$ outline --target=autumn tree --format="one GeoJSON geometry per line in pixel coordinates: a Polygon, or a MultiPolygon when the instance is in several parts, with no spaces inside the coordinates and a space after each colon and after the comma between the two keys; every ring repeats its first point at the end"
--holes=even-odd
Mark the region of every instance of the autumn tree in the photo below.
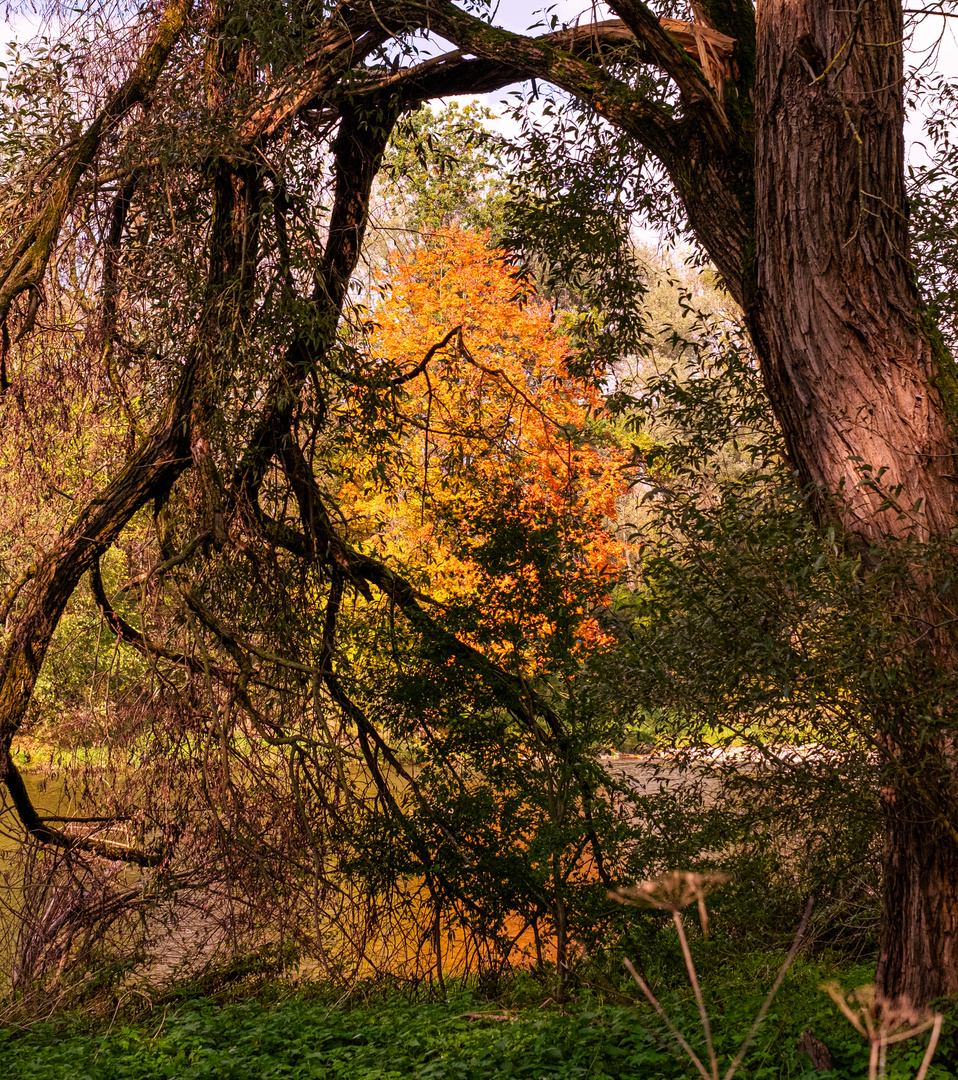
{"type": "Polygon", "coordinates": [[[538,648],[551,653],[549,627],[577,636],[596,633],[592,612],[605,603],[618,575],[622,545],[610,530],[624,486],[624,454],[617,449],[597,388],[568,372],[569,342],[554,323],[554,313],[473,233],[457,229],[435,238],[405,259],[397,258],[374,317],[367,347],[373,357],[384,357],[410,374],[396,387],[395,452],[372,458],[362,440],[342,466],[347,481],[338,494],[345,514],[365,522],[370,547],[400,566],[435,599],[468,613],[488,645],[518,672],[535,670],[538,648]],[[541,593],[556,586],[538,578],[535,565],[516,564],[512,573],[494,574],[476,558],[490,546],[489,525],[497,519],[510,521],[513,528],[551,533],[564,570],[549,561],[541,567],[564,586],[546,601],[541,593]],[[422,345],[434,337],[437,349],[425,364],[422,345]],[[513,647],[533,652],[505,659],[513,647]],[[496,638],[508,628],[514,644],[496,638]]]}
{"type": "MultiPolygon", "coordinates": [[[[174,1],[145,11],[130,37],[105,29],[76,43],[71,77],[87,81],[20,156],[0,265],[3,384],[14,395],[39,342],[82,333],[92,369],[112,371],[116,402],[130,405],[135,450],[8,591],[10,629],[0,670],[0,732],[6,782],[26,828],[44,843],[77,845],[31,808],[9,755],[63,607],[87,572],[110,624],[126,642],[165,663],[195,665],[224,680],[226,708],[262,717],[255,694],[281,670],[320,680],[321,693],[352,716],[370,770],[384,751],[336,673],[335,631],[345,593],[377,590],[431,646],[482,681],[491,695],[523,723],[550,722],[550,705],[437,621],[408,582],[345,541],[314,459],[312,433],[326,424],[350,379],[337,330],[366,225],[370,188],[396,116],[418,101],[535,78],[580,102],[594,129],[617,132],[607,159],[616,207],[648,177],[666,176],[690,228],[743,311],[770,401],[814,519],[860,559],[864,581],[891,549],[904,555],[895,610],[899,659],[948,680],[957,666],[950,600],[931,556],[949,566],[955,517],[954,364],[915,290],[904,179],[902,9],[898,0],[877,0],[851,9],[825,1],[709,0],[680,22],[636,0],[612,0],[613,19],[525,36],[496,28],[485,5],[416,0],[305,7],[174,1]],[[157,551],[143,571],[152,579],[194,575],[179,588],[191,625],[219,655],[207,665],[179,644],[159,642],[121,618],[96,584],[98,562],[140,511],[155,506],[157,551]],[[241,551],[236,580],[259,573],[254,555],[266,549],[303,563],[326,598],[326,619],[311,639],[275,640],[279,624],[247,622],[239,585],[223,588],[222,551],[241,551]],[[422,32],[453,47],[423,60],[413,50],[422,32]],[[84,305],[72,266],[99,297],[84,305]],[[330,177],[328,212],[317,195],[330,177]]],[[[884,997],[917,1002],[958,990],[958,832],[954,818],[954,716],[948,701],[930,716],[891,696],[872,709],[882,759],[886,841],[884,920],[878,978],[884,997]]]]}
{"type": "Polygon", "coordinates": [[[596,386],[568,371],[573,355],[550,307],[475,233],[454,229],[430,237],[409,256],[396,256],[362,345],[370,373],[399,369],[387,390],[392,409],[388,440],[371,453],[368,429],[344,433],[336,458],[337,499],[354,544],[395,568],[425,596],[459,638],[550,701],[550,726],[517,724],[491,699],[393,627],[387,649],[403,654],[401,674],[380,663],[375,691],[387,730],[415,746],[423,764],[416,786],[430,804],[441,806],[446,843],[437,844],[431,859],[475,906],[461,911],[464,924],[532,936],[531,954],[539,967],[554,959],[561,987],[565,977],[570,938],[587,939],[605,916],[600,863],[622,857],[611,801],[592,797],[606,780],[583,756],[609,737],[604,717],[593,713],[577,689],[577,674],[588,657],[607,643],[596,620],[618,578],[623,545],[611,531],[625,464],[596,386]],[[599,864],[590,834],[602,836],[599,864]]]}

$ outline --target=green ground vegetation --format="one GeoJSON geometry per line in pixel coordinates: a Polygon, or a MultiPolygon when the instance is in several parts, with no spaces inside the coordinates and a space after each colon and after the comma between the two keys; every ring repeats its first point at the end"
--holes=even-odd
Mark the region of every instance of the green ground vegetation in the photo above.
{"type": "MultiPolygon", "coordinates": [[[[239,1080],[347,1078],[351,1080],[487,1080],[492,1077],[675,1080],[696,1074],[651,1008],[607,1003],[586,993],[564,1006],[531,1004],[519,982],[512,997],[496,1004],[460,989],[442,1001],[413,1001],[397,992],[362,1005],[306,995],[265,1005],[262,1001],[193,999],[170,1004],[130,1023],[118,1019],[97,1029],[77,1020],[43,1024],[27,1030],[3,1029],[0,1039],[7,1074],[26,1080],[239,1080]]],[[[825,1077],[844,1080],[867,1076],[868,1048],[817,986],[828,972],[815,965],[800,964],[791,971],[738,1075],[756,1080],[825,1077]],[[818,1073],[798,1043],[805,1029],[812,1028],[829,1045],[835,1070],[818,1073]]],[[[749,961],[704,990],[712,1015],[719,1066],[724,1073],[764,997],[767,968],[749,961]]],[[[887,1080],[913,1077],[928,1041],[925,1036],[888,1049],[887,1080]]],[[[664,1005],[697,1043],[697,1010],[688,988],[678,984],[662,993],[664,1005]]],[[[928,1077],[937,1080],[955,1076],[950,1064],[957,1047],[954,1028],[945,1031],[928,1077]]],[[[846,985],[870,978],[869,968],[845,971],[846,985]]]]}

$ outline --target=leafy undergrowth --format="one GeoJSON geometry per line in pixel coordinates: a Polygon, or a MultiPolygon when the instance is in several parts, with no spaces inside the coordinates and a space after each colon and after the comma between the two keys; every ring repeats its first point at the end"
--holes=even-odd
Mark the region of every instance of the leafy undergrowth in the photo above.
{"type": "MultiPolygon", "coordinates": [[[[205,999],[188,1001],[159,1015],[155,1013],[127,1026],[113,1024],[106,1032],[90,1033],[63,1021],[22,1030],[0,1029],[0,1050],[6,1075],[26,1080],[295,1080],[302,1078],[481,1080],[500,1077],[671,1080],[695,1075],[652,1014],[644,1010],[583,999],[561,1011],[556,1008],[507,1013],[463,995],[445,1003],[410,1003],[397,997],[376,1005],[342,1008],[303,1000],[267,1005],[246,1001],[222,1006],[205,999]]],[[[867,1076],[868,1053],[862,1042],[815,990],[816,971],[808,969],[785,987],[756,1044],[737,1076],[752,1078],[832,1078],[842,1080],[867,1076]],[[809,1025],[830,1046],[836,1069],[828,1073],[815,1072],[808,1057],[795,1048],[800,1033],[809,1025]]],[[[749,1023],[754,1003],[746,993],[712,1008],[722,1075],[749,1023]]],[[[889,1080],[913,1076],[924,1046],[896,1046],[887,1066],[889,1080]]],[[[948,1030],[929,1076],[937,1080],[953,1077],[954,1033],[948,1030]]],[[[673,999],[668,1007],[684,1018],[683,1026],[694,1042],[694,1016],[687,1001],[673,999]]]]}

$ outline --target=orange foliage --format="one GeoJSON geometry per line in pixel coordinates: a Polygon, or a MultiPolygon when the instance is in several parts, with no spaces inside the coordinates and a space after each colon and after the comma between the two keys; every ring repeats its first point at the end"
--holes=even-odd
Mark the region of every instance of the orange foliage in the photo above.
{"type": "Polygon", "coordinates": [[[568,372],[569,340],[553,324],[549,307],[522,289],[514,271],[475,234],[455,229],[433,244],[394,262],[391,280],[376,311],[370,346],[374,355],[407,374],[421,364],[428,350],[459,326],[462,331],[435,353],[424,370],[395,391],[402,441],[385,469],[354,460],[340,497],[352,520],[367,522],[362,542],[400,564],[437,600],[454,610],[482,609],[478,623],[459,630],[502,656],[509,654],[523,666],[544,657],[560,628],[575,648],[598,635],[590,611],[605,599],[619,568],[621,546],[610,530],[622,484],[623,454],[610,442],[598,392],[568,372]]]}

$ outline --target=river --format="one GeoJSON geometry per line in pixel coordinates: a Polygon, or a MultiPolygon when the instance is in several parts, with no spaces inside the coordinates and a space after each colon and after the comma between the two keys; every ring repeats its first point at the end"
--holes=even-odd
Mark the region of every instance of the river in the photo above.
{"type": "MultiPolygon", "coordinates": [[[[189,953],[208,955],[215,946],[218,924],[214,904],[192,902],[183,910],[177,902],[178,915],[168,911],[164,917],[157,913],[149,916],[154,933],[153,961],[140,971],[152,984],[163,979],[189,953]]],[[[0,818],[0,954],[0,980],[9,981],[11,966],[10,959],[16,954],[15,937],[23,906],[23,864],[14,856],[22,837],[22,831],[11,805],[6,799],[0,818]]],[[[689,770],[670,757],[606,758],[602,762],[615,779],[624,781],[639,795],[649,795],[690,778],[689,770]]],[[[27,773],[24,777],[30,796],[41,815],[62,816],[91,814],[97,811],[77,804],[76,793],[80,785],[72,784],[69,777],[27,773]]],[[[464,943],[456,933],[445,940],[446,963],[454,968],[464,943]]],[[[147,879],[141,871],[119,869],[111,882],[128,887],[147,879]]],[[[33,916],[42,922],[59,898],[46,891],[33,916]]],[[[383,951],[402,954],[390,933],[382,942],[383,951]]],[[[419,939],[423,927],[411,932],[407,926],[400,936],[419,939]]],[[[715,783],[717,798],[720,785],[710,780],[709,786],[715,783]]]]}

